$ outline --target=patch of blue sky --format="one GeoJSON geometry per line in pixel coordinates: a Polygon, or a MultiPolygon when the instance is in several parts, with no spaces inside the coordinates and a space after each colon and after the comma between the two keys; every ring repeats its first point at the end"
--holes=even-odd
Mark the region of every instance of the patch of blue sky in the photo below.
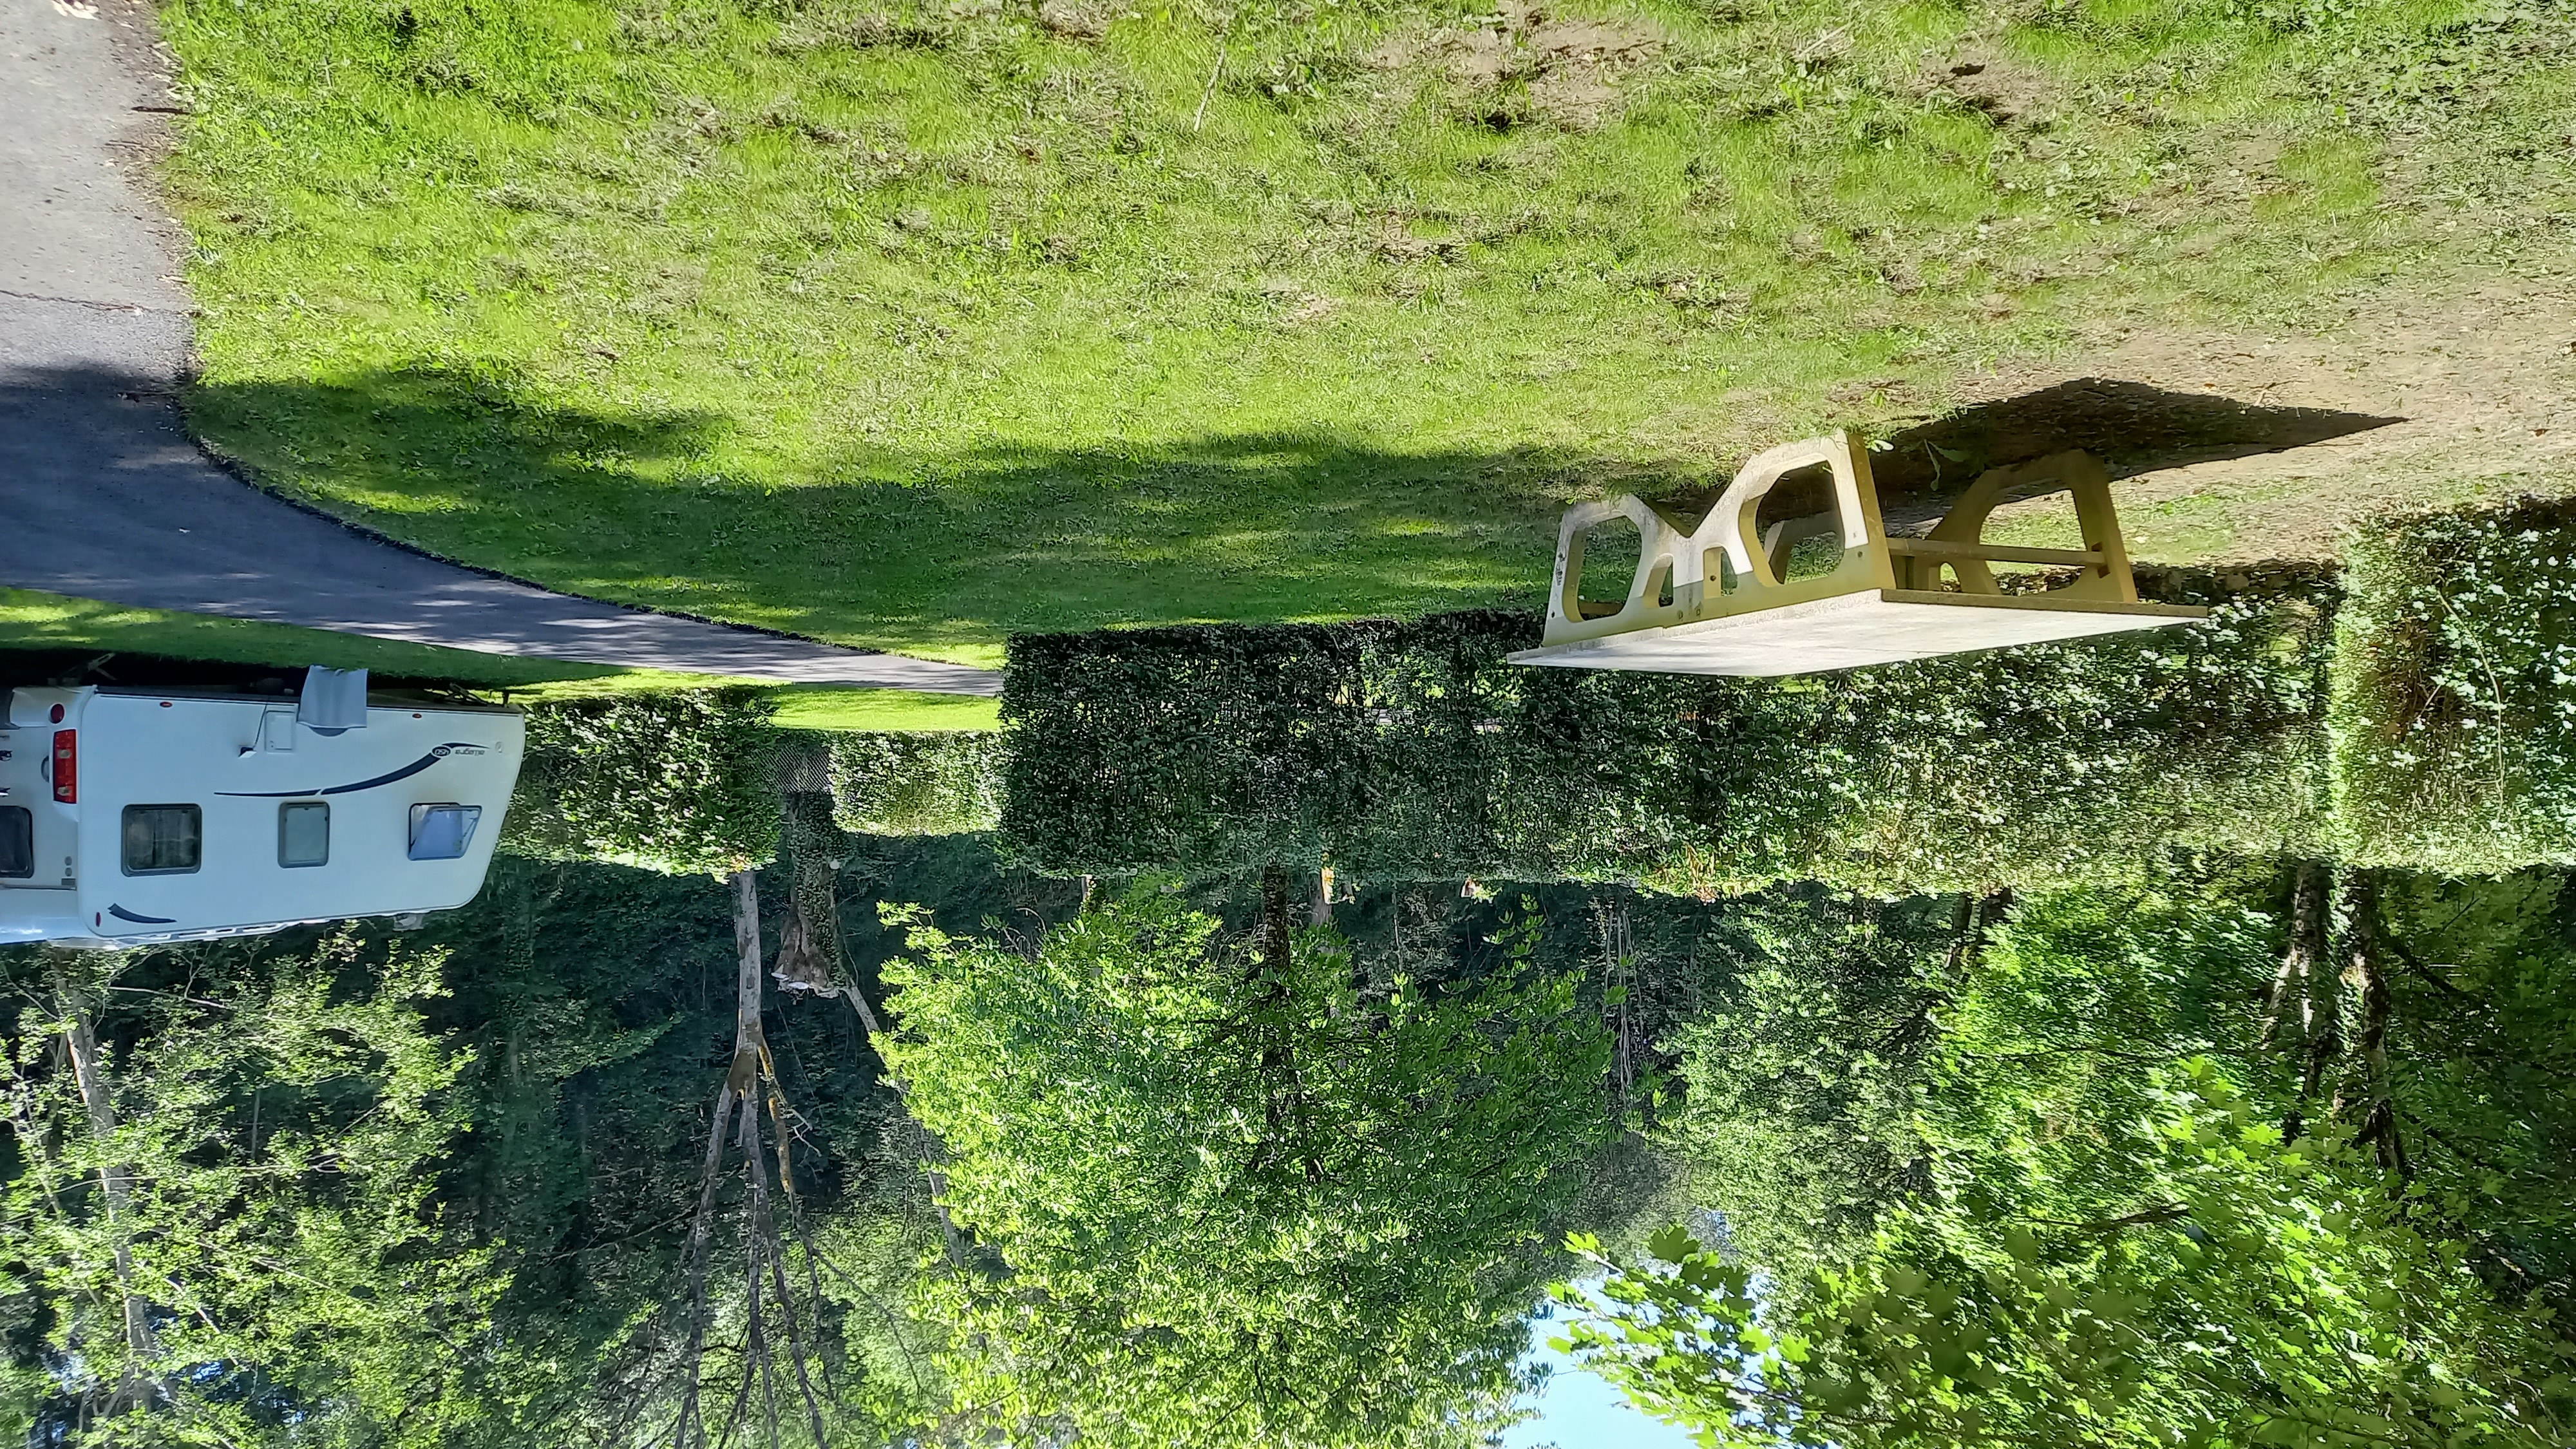
{"type": "Polygon", "coordinates": [[[1541,1387],[1522,1402],[1534,1415],[1505,1432],[1502,1449],[1677,1449],[1693,1449],[1690,1434],[1635,1409],[1616,1386],[1575,1364],[1569,1356],[1548,1346],[1546,1339],[1562,1331],[1557,1316],[1563,1307],[1550,1305],[1531,1319],[1532,1342],[1521,1363],[1525,1370],[1542,1367],[1550,1371],[1541,1387]]]}

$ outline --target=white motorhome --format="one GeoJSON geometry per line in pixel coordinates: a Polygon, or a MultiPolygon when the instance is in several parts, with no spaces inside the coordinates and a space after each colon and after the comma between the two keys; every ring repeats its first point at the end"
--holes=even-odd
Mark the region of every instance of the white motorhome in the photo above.
{"type": "Polygon", "coordinates": [[[341,676],[337,711],[316,715],[310,683],[301,713],[296,698],[85,686],[12,690],[0,743],[0,942],[46,941],[112,948],[253,934],[298,924],[460,907],[480,891],[522,759],[525,723],[517,709],[367,701],[362,677],[341,676]]]}

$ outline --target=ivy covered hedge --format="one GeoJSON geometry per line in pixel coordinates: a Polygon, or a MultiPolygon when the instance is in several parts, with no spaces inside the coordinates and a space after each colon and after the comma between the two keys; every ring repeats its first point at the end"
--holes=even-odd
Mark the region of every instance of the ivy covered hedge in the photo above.
{"type": "MultiPolygon", "coordinates": [[[[2179,846],[2253,855],[2326,853],[2333,836],[2322,714],[2336,597],[2321,570],[2276,580],[2274,590],[2215,603],[2209,620],[2176,628],[1853,671],[1821,682],[1833,736],[1853,761],[1820,875],[1859,886],[1888,888],[2096,882],[2128,874],[2179,846]]],[[[2206,580],[2168,592],[2212,604],[2206,580]]]]}
{"type": "Polygon", "coordinates": [[[888,836],[943,835],[988,832],[998,827],[1001,818],[1006,748],[1003,736],[989,732],[946,731],[921,733],[851,733],[832,736],[830,748],[830,784],[839,828],[855,833],[888,836]]]}
{"type": "Polygon", "coordinates": [[[2466,873],[2495,873],[2537,864],[2576,862],[2576,501],[2531,499],[2500,510],[2448,511],[2381,521],[2362,529],[2347,547],[2349,601],[2339,626],[2331,702],[2333,786],[2347,855],[2355,861],[2466,873]]]}
{"type": "Polygon", "coordinates": [[[527,712],[527,752],[502,839],[502,847],[539,858],[608,861],[674,874],[723,873],[775,858],[779,843],[778,735],[766,693],[748,687],[594,698],[533,706],[527,712]]]}
{"type": "Polygon", "coordinates": [[[2324,831],[2322,744],[2317,724],[2329,598],[2319,587],[2226,607],[2208,623],[2167,631],[1778,682],[1531,668],[1504,663],[1505,653],[1537,642],[1537,620],[1499,611],[1341,625],[1170,629],[1015,638],[1002,715],[1012,742],[1002,829],[1029,865],[1061,872],[1232,871],[1274,862],[1331,865],[1361,878],[1633,879],[1665,889],[1703,891],[1804,876],[1888,889],[2100,877],[2182,844],[2257,850],[2311,847],[2324,831]]]}

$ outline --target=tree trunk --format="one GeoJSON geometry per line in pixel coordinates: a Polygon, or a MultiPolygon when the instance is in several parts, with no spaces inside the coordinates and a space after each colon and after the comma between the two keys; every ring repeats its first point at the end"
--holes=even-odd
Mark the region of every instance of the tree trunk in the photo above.
{"type": "Polygon", "coordinates": [[[830,994],[838,988],[834,969],[839,959],[837,901],[840,866],[838,826],[831,824],[831,796],[801,791],[782,795],[782,813],[793,861],[788,894],[790,908],[771,966],[772,974],[785,990],[830,994]]]}
{"type": "MultiPolygon", "coordinates": [[[[1265,871],[1263,881],[1263,933],[1259,964],[1275,994],[1284,994],[1291,946],[1287,872],[1275,864],[1265,871]]],[[[1276,1037],[1276,1022],[1261,1026],[1259,1060],[1265,1135],[1274,1144],[1282,1134],[1285,1111],[1277,1085],[1286,1063],[1286,1052],[1276,1037]]]]}
{"type": "Polygon", "coordinates": [[[1259,1027],[1259,1062],[1264,1102],[1264,1126],[1269,1149],[1283,1144],[1293,1116],[1297,1139],[1292,1149],[1310,1183],[1321,1179],[1310,1127],[1308,1105],[1296,1064],[1289,1008],[1293,1002],[1293,934],[1289,875],[1284,866],[1273,864],[1263,875],[1264,924],[1259,968],[1268,980],[1264,1001],[1269,1019],[1259,1027]]]}
{"type": "Polygon", "coordinates": [[[1262,965],[1277,978],[1284,980],[1290,957],[1292,926],[1290,912],[1289,875],[1284,867],[1274,864],[1265,869],[1262,880],[1263,912],[1262,965]]]}
{"type": "MultiPolygon", "coordinates": [[[[809,1345],[794,1302],[784,1233],[770,1197],[768,1150],[772,1149],[786,1212],[807,1252],[816,1315],[821,1301],[812,1240],[805,1234],[794,1182],[789,1123],[790,1115],[763,1027],[764,978],[756,872],[735,872],[736,1028],[732,1057],[710,1123],[700,1188],[686,1250],[688,1321],[680,1411],[668,1439],[675,1449],[702,1449],[710,1441],[702,1405],[708,1326],[707,1270],[727,1132],[743,1153],[745,1315],[738,1383],[719,1442],[727,1445],[746,1424],[755,1385],[769,1444],[780,1442],[776,1357],[783,1343],[814,1442],[822,1444],[826,1432],[809,1359],[820,1345],[809,1345]],[[766,1302],[774,1307],[784,1340],[771,1334],[766,1302]],[[765,1111],[775,1140],[764,1144],[761,1123],[765,1111]]],[[[871,1026],[874,1019],[854,987],[847,992],[871,1026]]],[[[827,980],[823,994],[840,994],[827,980]]],[[[827,943],[837,954],[837,933],[827,943]]]]}
{"type": "MultiPolygon", "coordinates": [[[[2302,860],[2296,866],[2292,895],[2292,922],[2282,961],[2266,1000],[2259,1045],[2267,1050],[2277,1044],[2283,1020],[2295,1002],[2304,1016],[2309,984],[2324,964],[2326,953],[2326,908],[2331,876],[2325,863],[2315,860],[2302,860]]],[[[2300,1022],[2304,1037],[2305,1019],[2300,1022]]]]}
{"type": "Polygon", "coordinates": [[[1611,1084],[1615,1121],[1624,1124],[1635,1094],[1637,1021],[1634,999],[1634,951],[1631,920],[1625,901],[1594,907],[1603,960],[1604,998],[1614,1045],[1611,1084]]]}
{"type": "Polygon", "coordinates": [[[2007,916],[2015,898],[2008,886],[1980,897],[1961,896],[1954,912],[1953,943],[1945,961],[1946,975],[1955,983],[1980,959],[1992,932],[2007,916]]]}
{"type": "MultiPolygon", "coordinates": [[[[2303,1131],[2306,1109],[2324,1087],[2327,1068],[2344,1050],[2342,1019],[2343,973],[2323,968],[2329,963],[2314,961],[2306,972],[2307,989],[2304,995],[2303,1021],[2308,1053],[2298,1095],[2283,1124],[2284,1141],[2295,1141],[2303,1131]]],[[[2344,947],[2348,955],[2355,949],[2354,933],[2375,934],[2376,904],[2375,881],[2358,871],[2344,881],[2342,890],[2347,926],[2344,947]]],[[[2376,955],[2375,943],[2369,953],[2376,955]]]]}
{"type": "MultiPolygon", "coordinates": [[[[107,1163],[99,1171],[110,1245],[121,1296],[121,1320],[128,1361],[122,1381],[111,1402],[111,1413],[140,1403],[151,1395],[144,1366],[158,1356],[157,1336],[151,1324],[149,1300],[138,1291],[131,1241],[134,1168],[123,1163],[107,1163]]],[[[65,1043],[92,1136],[103,1148],[114,1139],[119,1125],[86,996],[58,972],[54,978],[59,1008],[65,1020],[65,1043]]]]}
{"type": "Polygon", "coordinates": [[[737,1029],[733,1072],[738,1076],[744,1071],[744,1058],[749,1054],[755,1064],[767,1047],[761,1027],[762,995],[762,959],[756,874],[748,869],[734,873],[735,907],[735,939],[737,950],[737,1029]]]}
{"type": "Polygon", "coordinates": [[[730,1071],[718,1095],[709,1131],[702,1171],[701,1188],[685,1250],[689,1311],[688,1334],[683,1357],[685,1378],[680,1410],[672,1432],[672,1444],[678,1449],[705,1441],[700,1399],[706,1333],[709,1317],[706,1295],[706,1271],[724,1138],[737,1097],[730,1071]]]}
{"type": "Polygon", "coordinates": [[[2378,883],[2374,872],[2357,872],[2352,897],[2354,915],[2350,926],[2351,974],[2357,977],[2361,993],[2362,1022],[2358,1046],[2370,1099],[2360,1131],[2360,1139],[2372,1143],[2379,1165],[2405,1179],[2412,1173],[2396,1114],[2386,1038],[2395,1005],[2388,983],[2379,928],[2378,883]]]}

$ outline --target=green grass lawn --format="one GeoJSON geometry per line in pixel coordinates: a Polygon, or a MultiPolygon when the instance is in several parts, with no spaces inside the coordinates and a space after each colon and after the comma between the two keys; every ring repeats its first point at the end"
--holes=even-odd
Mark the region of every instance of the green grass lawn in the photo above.
{"type": "MultiPolygon", "coordinates": [[[[288,672],[313,665],[366,669],[383,678],[453,684],[516,701],[745,684],[736,678],[570,663],[429,646],[218,616],[134,608],[26,590],[0,589],[0,655],[13,651],[69,651],[98,656],[114,678],[148,678],[153,658],[274,667],[288,672]]],[[[914,732],[996,728],[998,700],[887,689],[790,686],[771,688],[778,724],[797,729],[914,732]]],[[[0,686],[30,681],[0,677],[0,686]]]]}
{"type": "Polygon", "coordinates": [[[526,689],[560,686],[602,688],[627,678],[698,682],[697,677],[491,654],[218,616],[128,607],[28,590],[0,589],[0,650],[76,650],[299,669],[310,665],[365,669],[392,677],[444,680],[477,688],[526,689]]]}
{"type": "Polygon", "coordinates": [[[1880,427],[1932,413],[1975,368],[2136,326],[2330,326],[2351,292],[2565,252],[2576,199],[2576,21],[2545,0],[2018,0],[1957,4],[1585,2],[1560,14],[1383,0],[894,5],[821,0],[178,0],[162,12],[193,109],[170,173],[191,233],[204,372],[188,398],[195,426],[273,485],[437,551],[569,590],[985,664],[1009,631],[1154,621],[1315,618],[1536,601],[1564,500],[1706,484],[1755,447],[1843,422],[1880,427]]]}

